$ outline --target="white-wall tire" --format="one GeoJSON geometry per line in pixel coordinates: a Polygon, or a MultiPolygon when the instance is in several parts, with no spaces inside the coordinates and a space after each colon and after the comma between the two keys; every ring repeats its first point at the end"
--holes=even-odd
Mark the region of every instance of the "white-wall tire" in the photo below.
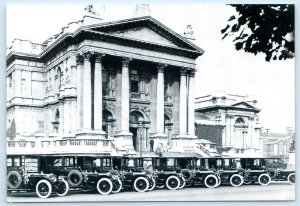
{"type": "Polygon", "coordinates": [[[144,192],[148,190],[149,186],[149,181],[144,177],[138,177],[134,182],[134,189],[138,192],[144,192]]]}
{"type": "Polygon", "coordinates": [[[259,185],[260,184],[264,186],[266,186],[270,184],[271,178],[268,174],[261,174],[258,178],[259,185]]]}
{"type": "Polygon", "coordinates": [[[151,178],[150,182],[151,181],[152,181],[151,185],[149,181],[149,186],[148,191],[152,191],[156,186],[156,182],[154,178],[151,178]]]}
{"type": "Polygon", "coordinates": [[[238,174],[235,174],[231,176],[230,180],[230,184],[235,187],[237,187],[241,186],[244,182],[243,178],[242,176],[238,174]]]}
{"type": "Polygon", "coordinates": [[[97,183],[97,190],[100,194],[105,195],[107,195],[111,193],[113,188],[113,184],[112,184],[111,180],[110,180],[107,178],[101,178],[97,183]]]}
{"type": "Polygon", "coordinates": [[[217,177],[215,175],[211,174],[209,176],[208,174],[205,178],[204,183],[207,188],[214,188],[218,186],[219,181],[217,177]]]}
{"type": "Polygon", "coordinates": [[[179,185],[178,189],[181,189],[185,187],[186,183],[186,181],[184,177],[182,177],[182,180],[180,182],[180,187],[179,185]]]}
{"type": "Polygon", "coordinates": [[[290,184],[295,184],[295,173],[292,173],[288,175],[287,179],[290,184]]]}
{"type": "Polygon", "coordinates": [[[52,186],[50,182],[47,180],[43,179],[39,181],[36,186],[36,193],[39,197],[44,199],[49,197],[51,195],[52,191],[52,186]]]}
{"type": "Polygon", "coordinates": [[[180,181],[178,177],[174,176],[169,176],[171,177],[168,177],[166,181],[166,185],[169,190],[176,190],[178,189],[180,185],[180,181]]]}
{"type": "Polygon", "coordinates": [[[118,193],[121,191],[123,184],[122,186],[122,182],[119,177],[118,180],[116,180],[118,183],[118,188],[114,188],[114,184],[113,183],[113,188],[112,193],[115,193],[113,194],[118,193]]]}

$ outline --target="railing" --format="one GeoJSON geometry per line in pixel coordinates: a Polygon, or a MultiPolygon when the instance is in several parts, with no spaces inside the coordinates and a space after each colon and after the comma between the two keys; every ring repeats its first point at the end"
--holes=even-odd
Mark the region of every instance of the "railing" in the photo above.
{"type": "Polygon", "coordinates": [[[199,144],[198,144],[197,148],[199,149],[206,154],[206,155],[211,156],[209,150],[207,150],[203,145],[199,144]]]}
{"type": "Polygon", "coordinates": [[[111,140],[107,139],[58,139],[51,139],[47,140],[43,139],[39,141],[28,141],[24,140],[14,141],[7,141],[7,154],[41,154],[70,153],[111,153],[114,151],[118,152],[119,151],[115,144],[111,140]]]}

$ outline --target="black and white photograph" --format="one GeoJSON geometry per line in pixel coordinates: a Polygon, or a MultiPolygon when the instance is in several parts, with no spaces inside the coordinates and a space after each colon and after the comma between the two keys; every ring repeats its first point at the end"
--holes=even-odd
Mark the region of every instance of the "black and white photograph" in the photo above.
{"type": "Polygon", "coordinates": [[[296,200],[295,185],[295,97],[295,4],[202,4],[198,3],[108,4],[86,2],[79,4],[6,4],[6,139],[6,199],[7,203],[44,202],[160,202],[269,201],[292,201],[296,200]]]}

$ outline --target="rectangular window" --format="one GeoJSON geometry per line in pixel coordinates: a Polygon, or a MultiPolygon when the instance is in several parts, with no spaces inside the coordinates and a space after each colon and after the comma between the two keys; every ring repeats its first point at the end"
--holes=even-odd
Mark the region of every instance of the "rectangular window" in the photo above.
{"type": "Polygon", "coordinates": [[[135,92],[138,93],[139,91],[139,82],[134,80],[131,80],[131,92],[135,92]]]}
{"type": "Polygon", "coordinates": [[[12,167],[12,158],[7,158],[7,167],[12,167]]]}
{"type": "Polygon", "coordinates": [[[15,158],[13,159],[14,165],[12,166],[16,167],[19,167],[20,165],[20,158],[15,158]]]}
{"type": "Polygon", "coordinates": [[[104,158],[103,161],[103,167],[109,167],[112,165],[110,163],[110,159],[108,158],[104,158]]]}
{"type": "Polygon", "coordinates": [[[167,162],[167,166],[174,166],[175,161],[173,160],[175,159],[168,159],[167,162]]]}

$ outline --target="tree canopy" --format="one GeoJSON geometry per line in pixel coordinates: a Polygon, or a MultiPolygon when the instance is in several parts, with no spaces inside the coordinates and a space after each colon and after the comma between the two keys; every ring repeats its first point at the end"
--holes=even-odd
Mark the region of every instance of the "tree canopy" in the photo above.
{"type": "Polygon", "coordinates": [[[255,54],[264,52],[266,61],[275,60],[283,60],[293,58],[295,50],[294,39],[294,5],[289,4],[285,5],[278,5],[274,4],[266,5],[262,4],[250,5],[239,5],[229,5],[234,7],[237,13],[229,18],[227,26],[220,31],[223,35],[222,39],[230,36],[234,37],[233,41],[235,45],[236,50],[243,50],[247,52],[255,54]]]}

